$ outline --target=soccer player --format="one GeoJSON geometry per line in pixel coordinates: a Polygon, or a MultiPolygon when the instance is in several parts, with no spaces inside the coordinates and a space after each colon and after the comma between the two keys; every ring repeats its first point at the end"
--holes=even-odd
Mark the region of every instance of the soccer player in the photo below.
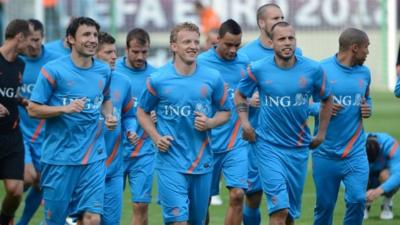
{"type": "Polygon", "coordinates": [[[331,114],[331,100],[329,88],[321,66],[316,62],[305,57],[295,55],[296,41],[294,29],[286,22],[278,22],[271,28],[271,35],[274,52],[274,57],[267,57],[253,63],[248,67],[247,76],[241,80],[235,94],[236,107],[242,122],[243,132],[243,137],[251,142],[255,142],[254,150],[258,161],[258,168],[263,189],[267,197],[270,216],[269,224],[294,224],[294,220],[300,216],[301,200],[307,168],[308,150],[321,144],[325,137],[325,133],[331,114]],[[320,116],[321,121],[317,135],[312,139],[307,123],[309,100],[312,96],[314,100],[321,99],[322,103],[320,116]],[[248,119],[248,103],[246,97],[250,97],[257,87],[260,99],[259,125],[254,129],[248,119]]]}
{"type": "MultiPolygon", "coordinates": [[[[219,182],[222,171],[226,186],[229,190],[229,206],[225,218],[225,224],[234,225],[240,225],[242,221],[242,212],[244,196],[244,191],[247,187],[247,142],[241,138],[241,127],[240,120],[234,108],[231,111],[231,116],[228,122],[223,125],[212,130],[210,140],[212,150],[214,154],[214,165],[211,189],[211,195],[219,195],[219,182]]],[[[200,55],[198,63],[209,67],[219,71],[223,79],[227,83],[228,93],[228,97],[233,100],[234,92],[239,82],[244,74],[249,61],[247,56],[242,54],[236,54],[241,43],[242,33],[241,26],[231,19],[230,19],[221,24],[218,34],[218,44],[200,55]]]]}
{"type": "Polygon", "coordinates": [[[209,188],[211,183],[213,164],[213,158],[208,137],[210,129],[220,126],[229,119],[231,105],[222,79],[218,71],[209,68],[196,62],[197,56],[200,50],[199,43],[200,33],[198,27],[191,23],[182,23],[173,28],[170,35],[170,48],[173,54],[173,61],[167,64],[151,75],[146,84],[147,88],[140,98],[137,113],[138,120],[145,131],[149,134],[158,150],[156,160],[156,172],[158,179],[159,199],[162,209],[164,223],[175,225],[203,225],[205,221],[210,194],[209,188]],[[157,129],[150,116],[151,110],[156,110],[157,118],[157,129]]]}
{"type": "MultiPolygon", "coordinates": [[[[25,166],[24,179],[25,187],[31,187],[27,196],[25,199],[25,205],[23,213],[17,225],[23,225],[28,224],[38,208],[42,200],[42,194],[39,187],[40,175],[40,166],[41,148],[43,141],[45,125],[45,119],[40,120],[29,117],[29,116],[24,106],[19,106],[20,122],[20,127],[23,137],[25,156],[25,166]]],[[[37,78],[41,68],[44,64],[60,57],[60,55],[54,52],[50,52],[43,46],[44,30],[42,23],[35,19],[29,19],[28,21],[30,26],[33,31],[30,37],[31,46],[26,49],[23,59],[25,64],[25,69],[22,78],[22,87],[20,93],[23,98],[29,99],[32,91],[34,88],[37,78]]]]}
{"type": "MultiPolygon", "coordinates": [[[[141,127],[137,125],[137,129],[132,131],[130,134],[132,137],[137,136],[141,139],[134,145],[124,137],[124,177],[128,179],[130,185],[131,199],[133,206],[133,210],[132,225],[144,225],[148,224],[148,205],[151,201],[151,197],[155,160],[155,151],[151,140],[141,127]]],[[[136,111],[137,101],[141,93],[146,89],[146,80],[156,69],[151,65],[147,61],[150,45],[150,38],[148,33],[144,30],[140,28],[135,28],[128,33],[126,40],[126,56],[117,60],[116,67],[116,71],[125,75],[129,78],[131,87],[131,95],[134,101],[133,105],[134,111],[136,111]]]]}
{"type": "MultiPolygon", "coordinates": [[[[327,225],[332,224],[333,214],[341,181],[345,185],[346,214],[344,220],[344,225],[355,225],[362,224],[366,199],[365,195],[368,179],[368,162],[365,150],[365,135],[363,127],[363,119],[371,116],[371,101],[369,93],[369,88],[371,80],[369,69],[363,64],[368,54],[369,39],[366,33],[354,28],[346,28],[339,37],[339,53],[320,62],[327,75],[327,81],[331,86],[331,91],[334,102],[332,110],[332,119],[329,124],[325,141],[312,153],[313,163],[313,176],[317,194],[316,205],[314,212],[314,225],[327,225]]],[[[316,119],[316,124],[322,122],[316,119]]]]}
{"type": "MultiPolygon", "coordinates": [[[[131,86],[129,78],[125,75],[113,71],[111,78],[110,95],[113,106],[113,113],[121,123],[117,125],[116,129],[112,131],[105,129],[104,134],[107,153],[106,165],[107,169],[106,178],[104,204],[104,210],[101,223],[103,225],[115,225],[120,224],[122,206],[123,184],[123,152],[122,137],[126,135],[126,131],[132,130],[134,133],[136,129],[136,119],[133,113],[133,106],[134,100],[131,95],[131,86]]],[[[99,35],[99,46],[96,55],[97,58],[109,64],[112,69],[114,69],[117,56],[117,52],[114,38],[107,33],[101,32],[99,35]]],[[[134,144],[137,138],[133,137],[132,141],[134,144]]]]}
{"type": "Polygon", "coordinates": [[[381,208],[380,218],[387,220],[393,219],[392,204],[392,198],[400,186],[400,147],[395,138],[386,133],[367,133],[366,150],[368,158],[370,171],[369,176],[367,196],[367,208],[364,212],[364,219],[368,218],[368,212],[370,208],[369,204],[382,195],[385,196],[381,208]]]}
{"type": "MultiPolygon", "coordinates": [[[[274,51],[272,47],[272,42],[270,37],[272,26],[278,22],[283,21],[284,18],[283,13],[278,5],[272,3],[268,3],[259,7],[257,11],[257,24],[261,35],[256,39],[248,43],[243,47],[238,52],[247,55],[252,63],[266,57],[274,57],[274,51]]],[[[249,143],[248,156],[248,182],[249,186],[246,192],[246,201],[243,212],[243,221],[245,225],[259,225],[261,222],[260,210],[259,209],[262,197],[262,189],[257,167],[257,158],[253,149],[254,145],[249,143]]],[[[256,128],[258,124],[259,105],[260,101],[258,97],[258,92],[255,92],[252,97],[248,99],[250,104],[249,107],[249,117],[252,127],[256,128]]],[[[295,54],[298,55],[302,55],[301,49],[296,47],[295,54]]]]}
{"type": "Polygon", "coordinates": [[[50,225],[57,224],[64,224],[68,214],[76,218],[83,224],[100,224],[100,216],[103,211],[104,190],[106,170],[105,165],[106,151],[102,132],[103,120],[99,120],[101,113],[105,117],[104,122],[108,129],[114,129],[118,123],[112,113],[113,109],[109,94],[109,88],[111,71],[108,65],[93,58],[98,46],[98,34],[100,27],[93,19],[85,17],[78,17],[73,20],[66,30],[68,42],[72,50],[70,54],[46,64],[41,70],[28,107],[29,115],[38,118],[46,119],[46,132],[42,148],[41,170],[41,186],[43,191],[45,223],[50,225]]]}
{"type": "Polygon", "coordinates": [[[8,24],[5,31],[5,42],[0,48],[0,140],[0,178],[4,183],[6,193],[2,202],[0,216],[0,224],[9,225],[12,221],[21,199],[23,191],[24,157],[24,152],[22,136],[18,123],[19,120],[18,105],[26,102],[19,99],[18,90],[22,85],[22,76],[25,66],[23,60],[17,56],[24,52],[27,47],[30,47],[30,36],[32,31],[27,20],[15,19],[8,24]]]}
{"type": "Polygon", "coordinates": [[[45,44],[45,48],[49,50],[47,51],[55,52],[62,55],[68,55],[71,53],[71,49],[68,44],[67,37],[63,37],[65,38],[49,42],[45,44]]]}

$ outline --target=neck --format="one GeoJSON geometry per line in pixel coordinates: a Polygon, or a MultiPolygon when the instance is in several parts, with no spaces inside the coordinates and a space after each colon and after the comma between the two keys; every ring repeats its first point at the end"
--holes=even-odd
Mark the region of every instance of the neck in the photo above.
{"type": "Polygon", "coordinates": [[[76,51],[72,51],[71,54],[71,56],[72,60],[77,67],[82,68],[87,68],[91,67],[93,63],[92,58],[91,56],[84,56],[80,54],[79,55],[76,51]]]}
{"type": "Polygon", "coordinates": [[[349,54],[345,52],[339,52],[336,57],[337,57],[338,61],[343,65],[350,67],[354,66],[354,62],[353,62],[351,54],[349,54]]]}
{"type": "Polygon", "coordinates": [[[261,30],[260,29],[260,34],[259,38],[263,47],[270,48],[272,47],[272,42],[270,38],[266,35],[265,31],[261,30]]]}
{"type": "Polygon", "coordinates": [[[125,61],[125,65],[130,68],[132,69],[141,70],[145,68],[146,66],[146,64],[143,65],[143,67],[139,68],[133,66],[130,62],[126,56],[125,61]]]}
{"type": "Polygon", "coordinates": [[[296,59],[293,55],[290,59],[286,60],[276,56],[276,54],[274,58],[276,64],[281,68],[289,68],[293,67],[294,63],[295,65],[296,59]]]}
{"type": "Polygon", "coordinates": [[[176,57],[175,60],[174,64],[175,68],[178,72],[180,74],[184,76],[186,76],[190,75],[195,71],[196,67],[196,62],[194,62],[190,64],[186,63],[179,59],[179,57],[176,57]]]}
{"type": "Polygon", "coordinates": [[[16,57],[17,57],[18,53],[17,49],[16,44],[12,43],[12,40],[8,40],[10,41],[5,41],[5,43],[0,47],[0,51],[2,55],[7,61],[11,62],[15,61],[16,57]]]}

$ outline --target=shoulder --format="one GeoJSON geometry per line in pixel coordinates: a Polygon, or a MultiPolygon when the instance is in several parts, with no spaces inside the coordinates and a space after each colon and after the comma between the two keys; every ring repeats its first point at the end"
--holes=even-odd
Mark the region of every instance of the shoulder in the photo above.
{"type": "Polygon", "coordinates": [[[268,56],[261,59],[251,62],[249,67],[250,67],[253,72],[256,71],[264,71],[266,67],[269,67],[274,65],[274,57],[272,56],[268,56]]]}
{"type": "Polygon", "coordinates": [[[240,64],[246,64],[246,65],[250,63],[250,61],[249,57],[245,54],[241,52],[238,52],[237,55],[237,62],[240,64]]]}

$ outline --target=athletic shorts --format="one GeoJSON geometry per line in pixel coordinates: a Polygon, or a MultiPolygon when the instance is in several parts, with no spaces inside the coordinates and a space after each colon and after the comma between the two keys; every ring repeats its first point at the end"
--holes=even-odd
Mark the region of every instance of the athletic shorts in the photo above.
{"type": "Polygon", "coordinates": [[[152,196],[151,197],[153,181],[153,176],[155,165],[155,154],[150,154],[137,157],[130,160],[124,160],[124,175],[125,179],[128,179],[129,184],[130,188],[131,198],[131,202],[140,203],[150,203],[152,196]]]}
{"type": "Polygon", "coordinates": [[[289,215],[292,219],[296,219],[300,217],[301,211],[301,201],[307,170],[307,164],[309,152],[308,148],[288,148],[274,145],[264,141],[256,141],[256,154],[259,164],[260,177],[264,193],[266,194],[268,211],[270,215],[279,210],[284,209],[288,209],[289,215]]]}
{"type": "Polygon", "coordinates": [[[97,214],[102,214],[105,188],[105,179],[106,169],[104,160],[100,160],[86,165],[75,165],[71,166],[61,165],[53,165],[42,163],[41,181],[41,185],[43,192],[45,220],[47,225],[57,225],[64,224],[67,216],[70,216],[74,218],[79,218],[86,212],[97,214]]]}
{"type": "Polygon", "coordinates": [[[210,190],[212,175],[212,173],[200,174],[186,174],[173,171],[156,169],[158,184],[158,192],[159,204],[161,205],[164,222],[165,224],[175,222],[182,222],[187,221],[192,225],[204,225],[205,223],[210,195],[210,190]]]}
{"type": "Polygon", "coordinates": [[[29,140],[25,139],[23,141],[24,145],[25,155],[25,165],[29,164],[33,164],[34,167],[36,171],[40,172],[41,167],[40,166],[41,151],[41,147],[42,143],[31,143],[29,140]]]}
{"type": "Polygon", "coordinates": [[[8,179],[23,180],[24,170],[24,149],[23,144],[22,135],[18,129],[14,132],[9,134],[0,134],[0,179],[8,179]]]}
{"type": "Polygon", "coordinates": [[[241,147],[232,149],[231,150],[219,153],[214,153],[214,163],[212,183],[211,190],[211,196],[219,194],[219,184],[222,171],[225,182],[227,188],[236,188],[247,189],[247,170],[248,166],[247,155],[247,145],[241,147]]]}
{"type": "Polygon", "coordinates": [[[255,144],[254,143],[250,143],[247,148],[248,148],[248,188],[246,191],[246,195],[250,195],[257,192],[261,192],[263,191],[260,179],[258,168],[258,160],[256,156],[255,144]]]}
{"type": "Polygon", "coordinates": [[[103,214],[101,222],[102,225],[115,225],[120,224],[122,208],[123,188],[123,175],[120,176],[106,177],[105,188],[104,201],[104,205],[103,214]]]}

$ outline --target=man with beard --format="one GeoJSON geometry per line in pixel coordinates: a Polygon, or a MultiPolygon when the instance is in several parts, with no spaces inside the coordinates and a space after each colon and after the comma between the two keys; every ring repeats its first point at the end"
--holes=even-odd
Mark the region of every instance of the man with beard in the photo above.
{"type": "MultiPolygon", "coordinates": [[[[345,189],[346,213],[343,224],[348,225],[361,225],[363,221],[364,210],[366,203],[366,193],[369,169],[367,155],[365,150],[366,138],[363,126],[363,119],[371,117],[371,101],[369,90],[371,79],[370,70],[363,65],[368,54],[369,39],[366,33],[354,28],[346,28],[339,37],[339,53],[320,62],[327,75],[327,81],[331,86],[333,99],[332,118],[328,127],[325,141],[312,153],[313,163],[313,176],[317,194],[316,205],[314,212],[314,225],[332,225],[333,214],[341,182],[343,182],[345,189]]],[[[317,117],[316,124],[322,123],[317,117]]]]}
{"type": "MultiPolygon", "coordinates": [[[[19,106],[20,122],[20,128],[23,136],[25,155],[25,165],[24,180],[25,188],[31,186],[25,200],[25,205],[23,213],[17,225],[23,225],[28,224],[30,220],[40,205],[42,198],[42,194],[39,187],[40,175],[40,160],[42,149],[41,151],[44,135],[45,123],[45,119],[38,120],[29,116],[25,108],[26,107],[19,106]]],[[[42,66],[51,61],[62,56],[54,52],[50,52],[43,46],[44,30],[42,23],[35,19],[29,19],[28,21],[33,32],[30,37],[31,45],[26,50],[23,59],[25,63],[25,68],[22,80],[23,85],[20,92],[21,96],[26,99],[29,99],[34,87],[42,66]]]]}
{"type": "Polygon", "coordinates": [[[195,61],[200,50],[200,35],[199,28],[191,23],[183,23],[174,27],[170,36],[170,48],[173,53],[173,61],[162,67],[149,78],[146,84],[147,88],[140,98],[137,113],[138,120],[145,131],[149,134],[158,150],[156,161],[156,173],[158,178],[159,200],[162,208],[164,223],[175,225],[203,225],[205,221],[210,194],[209,188],[211,183],[213,164],[213,158],[209,141],[209,131],[223,124],[229,119],[231,106],[224,83],[218,71],[209,68],[195,61]],[[157,129],[150,116],[151,110],[156,110],[157,118],[157,129]]]}
{"type": "MultiPolygon", "coordinates": [[[[124,136],[123,140],[124,148],[124,176],[128,179],[130,188],[131,198],[133,205],[133,210],[132,225],[148,225],[148,205],[151,201],[151,195],[152,191],[155,156],[155,151],[151,139],[139,125],[137,129],[132,131],[128,136],[124,136]],[[140,137],[139,142],[133,145],[127,138],[132,138],[136,136],[140,137]]],[[[131,91],[131,95],[134,101],[133,105],[134,111],[136,111],[137,103],[139,97],[146,88],[146,80],[156,69],[151,65],[147,61],[150,45],[150,38],[148,33],[143,29],[139,28],[135,28],[128,33],[126,40],[126,56],[117,60],[115,72],[123,74],[130,79],[131,91]]],[[[153,113],[153,119],[155,118],[153,113]]]]}
{"type": "Polygon", "coordinates": [[[300,218],[301,200],[307,169],[308,150],[315,148],[323,142],[331,113],[331,100],[329,88],[326,82],[326,78],[320,65],[311,59],[295,55],[296,41],[294,30],[291,25],[286,22],[278,22],[271,28],[271,36],[274,52],[274,57],[267,57],[253,63],[248,67],[246,77],[241,80],[235,95],[235,101],[243,129],[243,137],[250,142],[255,142],[253,151],[258,159],[258,168],[263,190],[267,197],[270,216],[269,225],[283,224],[294,224],[294,219],[300,218]],[[321,112],[321,121],[317,135],[312,139],[307,123],[309,102],[311,97],[315,100],[321,99],[322,103],[321,112]],[[251,96],[257,87],[260,98],[260,113],[259,117],[260,123],[254,129],[248,119],[248,103],[246,98],[251,96]]]}

